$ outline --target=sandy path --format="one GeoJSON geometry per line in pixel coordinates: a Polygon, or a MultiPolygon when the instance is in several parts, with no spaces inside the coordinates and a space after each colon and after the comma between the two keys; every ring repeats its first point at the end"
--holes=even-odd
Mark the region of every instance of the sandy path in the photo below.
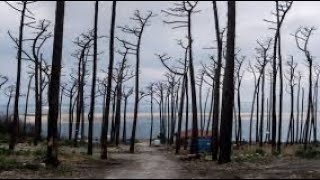
{"type": "Polygon", "coordinates": [[[107,170],[106,174],[105,179],[162,179],[180,179],[188,177],[188,171],[176,162],[176,158],[164,151],[158,148],[149,147],[147,143],[137,144],[137,153],[135,154],[124,153],[118,154],[112,154],[110,158],[120,160],[122,159],[125,162],[117,167],[107,170]]]}

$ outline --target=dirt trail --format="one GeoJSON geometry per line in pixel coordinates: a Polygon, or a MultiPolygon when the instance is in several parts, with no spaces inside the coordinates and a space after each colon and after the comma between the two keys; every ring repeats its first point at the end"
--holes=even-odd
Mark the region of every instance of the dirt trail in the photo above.
{"type": "Polygon", "coordinates": [[[124,163],[116,167],[107,170],[106,174],[105,179],[162,179],[180,179],[188,177],[188,171],[181,166],[172,155],[160,148],[149,147],[147,143],[136,144],[137,153],[133,154],[125,153],[116,154],[112,154],[111,157],[112,159],[123,160],[124,163]]]}

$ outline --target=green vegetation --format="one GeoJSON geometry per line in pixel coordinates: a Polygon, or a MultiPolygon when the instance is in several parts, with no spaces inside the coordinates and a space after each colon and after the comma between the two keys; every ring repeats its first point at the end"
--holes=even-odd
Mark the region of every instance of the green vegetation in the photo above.
{"type": "Polygon", "coordinates": [[[0,171],[2,170],[6,170],[17,169],[22,167],[23,166],[14,159],[11,159],[4,156],[0,155],[0,171]]]}
{"type": "Polygon", "coordinates": [[[295,155],[298,157],[305,159],[319,159],[320,157],[320,150],[315,146],[308,146],[306,150],[303,149],[303,147],[301,147],[296,151],[295,155]]]}

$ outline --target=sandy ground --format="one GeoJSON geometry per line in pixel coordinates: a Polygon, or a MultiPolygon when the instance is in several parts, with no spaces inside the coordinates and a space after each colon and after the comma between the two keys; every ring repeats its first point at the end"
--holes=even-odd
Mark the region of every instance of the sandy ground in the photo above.
{"type": "Polygon", "coordinates": [[[301,179],[309,178],[316,179],[320,178],[320,160],[315,159],[309,160],[297,158],[291,155],[286,155],[285,157],[281,157],[267,156],[248,161],[234,162],[228,164],[220,165],[215,162],[207,161],[203,159],[187,161],[182,159],[183,156],[176,156],[172,150],[168,150],[164,147],[157,148],[153,147],[150,148],[145,142],[141,144],[137,144],[137,153],[133,155],[128,153],[111,154],[113,160],[121,163],[106,170],[105,179],[170,179],[213,179],[230,179],[276,179],[280,178],[301,179]]]}
{"type": "Polygon", "coordinates": [[[162,179],[177,179],[188,178],[189,174],[187,170],[181,165],[173,155],[168,152],[163,148],[150,148],[147,143],[141,143],[137,145],[137,153],[133,154],[125,153],[117,154],[113,154],[111,158],[124,162],[120,165],[107,170],[105,177],[105,179],[155,179],[153,178],[162,179]]]}
{"type": "MultiPolygon", "coordinates": [[[[85,156],[86,148],[77,148],[63,147],[59,156],[62,164],[58,169],[50,169],[44,168],[36,171],[23,169],[0,170],[0,179],[15,178],[26,178],[30,179],[35,178],[59,178],[86,179],[156,179],[224,179],[228,178],[233,179],[277,179],[281,178],[300,179],[311,178],[316,179],[320,178],[320,159],[314,159],[308,160],[295,157],[291,154],[295,151],[289,148],[285,155],[280,157],[270,156],[265,156],[248,160],[234,161],[228,164],[218,165],[216,162],[208,161],[203,158],[196,160],[186,160],[185,155],[176,156],[172,148],[162,147],[149,147],[148,143],[138,143],[136,146],[136,154],[128,154],[129,146],[121,146],[118,148],[109,148],[109,160],[103,161],[99,159],[99,150],[95,148],[95,153],[93,157],[85,156]]],[[[33,149],[33,146],[20,145],[20,147],[33,149]]],[[[242,153],[240,150],[236,154],[242,153]]]]}

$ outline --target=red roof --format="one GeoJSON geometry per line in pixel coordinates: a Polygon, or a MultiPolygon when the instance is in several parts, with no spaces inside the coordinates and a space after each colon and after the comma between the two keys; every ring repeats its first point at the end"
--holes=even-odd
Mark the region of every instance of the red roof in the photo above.
{"type": "MultiPolygon", "coordinates": [[[[203,130],[198,130],[198,137],[212,137],[212,131],[208,131],[208,134],[206,130],[202,131],[203,130]]],[[[190,137],[192,137],[192,131],[194,130],[188,130],[187,135],[188,139],[190,137]]],[[[180,138],[187,138],[185,137],[186,133],[185,131],[180,133],[180,138]]]]}

